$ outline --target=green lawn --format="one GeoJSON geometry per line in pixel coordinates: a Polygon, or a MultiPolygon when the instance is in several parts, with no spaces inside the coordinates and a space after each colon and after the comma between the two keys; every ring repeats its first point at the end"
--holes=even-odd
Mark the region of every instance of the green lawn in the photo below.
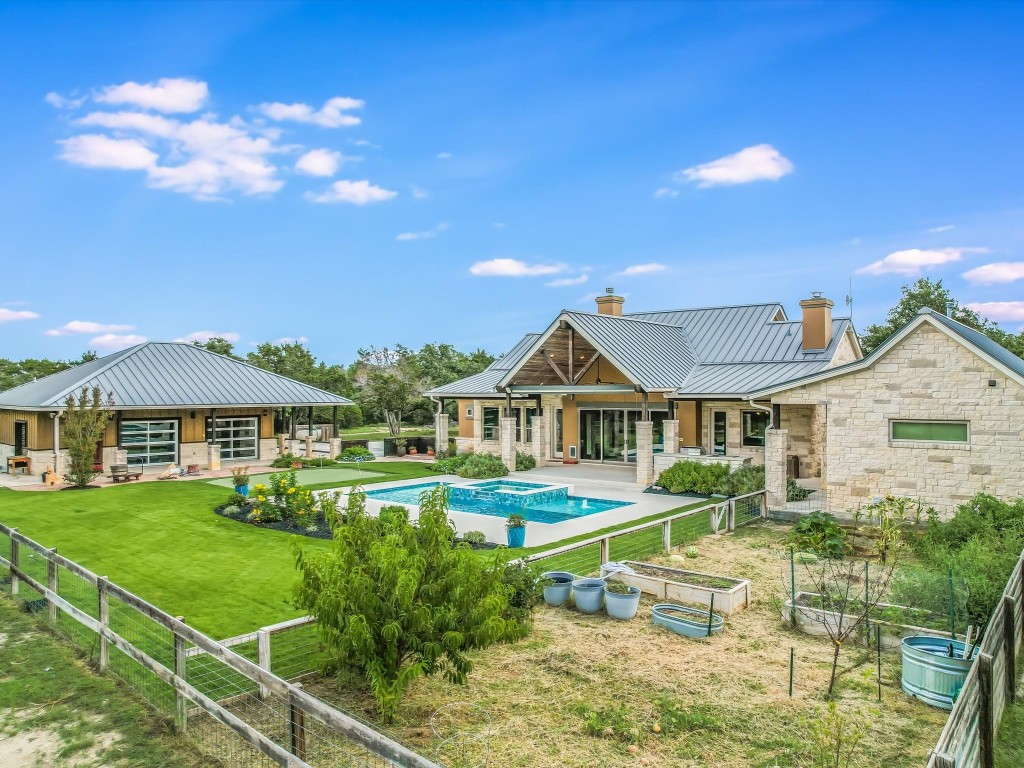
{"type": "MultiPolygon", "coordinates": [[[[391,437],[387,424],[375,424],[339,430],[339,438],[343,440],[381,440],[391,437]]],[[[411,426],[402,428],[400,437],[434,437],[434,430],[432,424],[423,426],[411,426]]],[[[449,429],[449,436],[455,438],[458,434],[458,426],[449,429]]]]}

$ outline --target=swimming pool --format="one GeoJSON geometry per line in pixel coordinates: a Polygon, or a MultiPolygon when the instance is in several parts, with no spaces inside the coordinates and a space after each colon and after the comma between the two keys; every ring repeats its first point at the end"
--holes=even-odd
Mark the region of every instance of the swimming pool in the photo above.
{"type": "MultiPolygon", "coordinates": [[[[522,514],[528,521],[551,524],[563,522],[631,505],[627,502],[569,495],[566,487],[550,486],[512,481],[496,481],[492,483],[465,485],[443,484],[449,487],[449,501],[451,510],[500,517],[505,517],[513,513],[522,514]],[[528,486],[533,488],[517,488],[506,491],[496,491],[483,486],[494,484],[528,486]]],[[[443,483],[429,482],[392,488],[366,490],[367,497],[384,502],[418,505],[421,494],[443,483]]]]}

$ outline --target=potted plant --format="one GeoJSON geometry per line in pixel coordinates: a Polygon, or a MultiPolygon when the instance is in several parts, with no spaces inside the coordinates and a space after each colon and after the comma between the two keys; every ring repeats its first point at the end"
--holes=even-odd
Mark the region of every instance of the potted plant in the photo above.
{"type": "Polygon", "coordinates": [[[641,591],[638,587],[615,581],[606,584],[604,591],[605,606],[609,616],[622,620],[630,620],[637,614],[641,591]]]}
{"type": "Polygon", "coordinates": [[[398,438],[395,442],[396,448],[396,452],[397,456],[402,457],[406,456],[406,450],[407,440],[404,438],[398,438]]]}
{"type": "Polygon", "coordinates": [[[507,543],[509,548],[520,548],[524,546],[526,529],[526,520],[522,515],[513,513],[508,516],[506,520],[507,543]]]}
{"type": "Polygon", "coordinates": [[[250,466],[246,465],[245,467],[236,467],[231,470],[234,488],[235,492],[243,496],[248,497],[249,471],[250,466]]]}
{"type": "Polygon", "coordinates": [[[408,448],[408,454],[411,455],[416,455],[418,454],[418,450],[415,446],[408,448]]]}
{"type": "Polygon", "coordinates": [[[572,583],[577,579],[576,575],[568,572],[547,572],[542,574],[543,596],[546,603],[552,606],[561,606],[568,602],[572,589],[572,583]]]}

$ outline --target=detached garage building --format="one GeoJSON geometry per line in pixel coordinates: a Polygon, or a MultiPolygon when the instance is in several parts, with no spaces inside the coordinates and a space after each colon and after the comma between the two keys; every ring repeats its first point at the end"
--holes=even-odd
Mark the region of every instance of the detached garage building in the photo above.
{"type": "Polygon", "coordinates": [[[99,387],[104,396],[112,396],[114,415],[97,450],[97,463],[106,468],[115,463],[138,465],[197,464],[204,467],[220,460],[233,462],[276,459],[275,409],[351,405],[351,400],[187,343],[147,342],[0,393],[0,468],[7,467],[7,457],[22,456],[31,459],[33,473],[50,463],[59,469],[64,459],[60,443],[61,422],[68,395],[78,396],[83,388],[99,387]]]}

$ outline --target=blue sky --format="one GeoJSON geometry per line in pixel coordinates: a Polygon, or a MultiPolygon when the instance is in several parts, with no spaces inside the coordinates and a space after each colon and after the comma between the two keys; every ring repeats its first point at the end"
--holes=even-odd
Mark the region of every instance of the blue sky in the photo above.
{"type": "Polygon", "coordinates": [[[5,106],[0,135],[5,184],[0,185],[0,357],[75,357],[88,347],[104,353],[140,339],[179,339],[210,331],[231,336],[242,351],[260,341],[304,337],[318,357],[349,362],[360,345],[443,341],[501,352],[527,331],[545,328],[560,308],[592,308],[594,294],[614,285],[632,310],[779,300],[796,316],[798,300],[819,289],[842,305],[852,276],[856,326],[881,320],[903,284],[923,275],[943,278],[958,296],[1014,330],[1024,325],[1023,53],[1024,6],[1012,3],[530,3],[75,3],[0,5],[0,90],[5,106]]]}

